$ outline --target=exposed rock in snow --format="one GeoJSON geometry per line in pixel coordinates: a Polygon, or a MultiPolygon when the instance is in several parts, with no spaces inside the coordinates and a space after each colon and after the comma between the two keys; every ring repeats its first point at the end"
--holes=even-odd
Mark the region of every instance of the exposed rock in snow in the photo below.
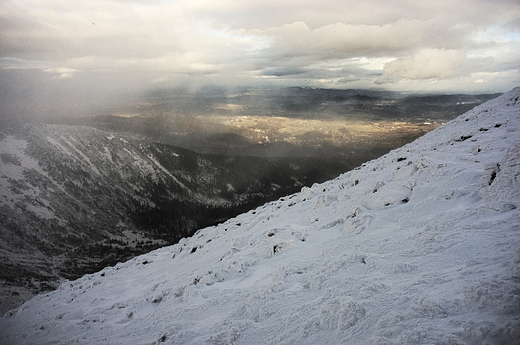
{"type": "Polygon", "coordinates": [[[338,178],[268,204],[214,227],[204,229],[175,245],[161,249],[62,285],[59,290],[35,298],[0,319],[0,339],[3,344],[404,344],[518,344],[520,332],[520,87],[480,106],[409,144],[338,178]]]}

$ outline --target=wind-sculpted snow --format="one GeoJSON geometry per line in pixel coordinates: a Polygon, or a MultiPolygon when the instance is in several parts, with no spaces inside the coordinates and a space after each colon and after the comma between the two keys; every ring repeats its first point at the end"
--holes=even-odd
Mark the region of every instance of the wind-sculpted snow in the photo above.
{"type": "Polygon", "coordinates": [[[57,291],[36,297],[0,320],[1,344],[398,344],[517,344],[520,334],[520,87],[476,108],[412,143],[326,183],[316,185],[248,212],[214,227],[206,228],[172,246],[160,249],[63,285],[57,291]]]}

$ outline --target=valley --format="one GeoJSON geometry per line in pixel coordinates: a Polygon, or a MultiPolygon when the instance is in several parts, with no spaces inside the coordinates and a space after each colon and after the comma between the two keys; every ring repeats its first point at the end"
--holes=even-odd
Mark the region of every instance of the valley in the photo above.
{"type": "Polygon", "coordinates": [[[202,153],[220,154],[232,156],[292,157],[315,157],[356,160],[357,164],[376,157],[420,136],[479,104],[497,96],[496,94],[480,95],[411,95],[386,91],[362,90],[337,90],[294,87],[284,88],[236,88],[208,87],[193,91],[181,88],[152,90],[139,98],[108,110],[104,109],[95,116],[54,120],[60,123],[81,124],[101,129],[131,134],[141,139],[183,147],[202,153]]]}

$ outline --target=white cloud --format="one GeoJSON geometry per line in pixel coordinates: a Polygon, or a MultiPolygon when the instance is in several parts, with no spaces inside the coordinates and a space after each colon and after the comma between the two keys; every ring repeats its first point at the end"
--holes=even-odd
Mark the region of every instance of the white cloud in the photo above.
{"type": "Polygon", "coordinates": [[[42,71],[49,73],[58,74],[57,79],[68,79],[73,77],[74,73],[78,72],[77,71],[76,69],[64,67],[54,67],[56,68],[51,68],[45,69],[42,71]]]}
{"type": "Polygon", "coordinates": [[[398,81],[401,79],[410,79],[414,80],[429,79],[447,79],[470,75],[478,64],[474,59],[468,59],[465,52],[457,50],[435,49],[430,48],[421,50],[412,56],[394,60],[385,64],[382,76],[375,82],[379,84],[398,81]]]}
{"type": "Polygon", "coordinates": [[[246,83],[267,77],[278,82],[303,83],[321,85],[325,79],[339,86],[348,81],[350,86],[373,86],[396,87],[406,81],[450,80],[480,72],[500,72],[511,71],[520,58],[518,21],[520,9],[516,0],[449,0],[427,1],[405,0],[386,1],[380,0],[332,0],[324,2],[301,0],[212,1],[208,0],[151,0],[147,1],[117,0],[67,1],[59,0],[4,0],[0,5],[0,68],[20,69],[25,68],[48,70],[57,66],[74,70],[59,74],[63,79],[82,73],[149,73],[148,84],[166,74],[168,81],[184,80],[181,76],[214,77],[226,83],[246,83]]]}
{"type": "Polygon", "coordinates": [[[28,60],[20,58],[10,57],[0,57],[0,69],[14,69],[12,70],[21,69],[27,70],[30,69],[44,69],[49,68],[49,65],[44,62],[40,61],[32,60],[28,60]]]}
{"type": "Polygon", "coordinates": [[[360,77],[356,75],[352,74],[349,75],[344,77],[342,77],[337,80],[336,79],[336,84],[340,85],[341,84],[347,84],[360,80],[360,77]]]}

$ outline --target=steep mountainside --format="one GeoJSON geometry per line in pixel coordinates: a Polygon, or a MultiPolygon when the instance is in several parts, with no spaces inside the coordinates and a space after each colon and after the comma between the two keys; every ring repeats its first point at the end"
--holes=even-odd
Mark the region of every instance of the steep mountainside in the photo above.
{"type": "Polygon", "coordinates": [[[348,169],[348,165],[340,163],[326,172],[319,166],[301,166],[289,161],[274,162],[252,157],[231,157],[197,154],[190,151],[165,145],[134,140],[88,127],[77,126],[32,124],[1,129],[0,138],[0,278],[2,311],[20,304],[34,293],[52,289],[64,278],[73,279],[167,244],[176,243],[180,238],[189,236],[199,228],[215,224],[266,202],[294,192],[316,181],[317,177],[337,176],[333,169],[348,169]]]}
{"type": "Polygon", "coordinates": [[[472,110],[410,144],[330,181],[267,204],[216,226],[206,228],[172,246],[162,248],[123,263],[63,284],[58,290],[35,298],[0,318],[0,343],[6,344],[408,344],[518,344],[520,331],[520,87],[472,110]]]}

